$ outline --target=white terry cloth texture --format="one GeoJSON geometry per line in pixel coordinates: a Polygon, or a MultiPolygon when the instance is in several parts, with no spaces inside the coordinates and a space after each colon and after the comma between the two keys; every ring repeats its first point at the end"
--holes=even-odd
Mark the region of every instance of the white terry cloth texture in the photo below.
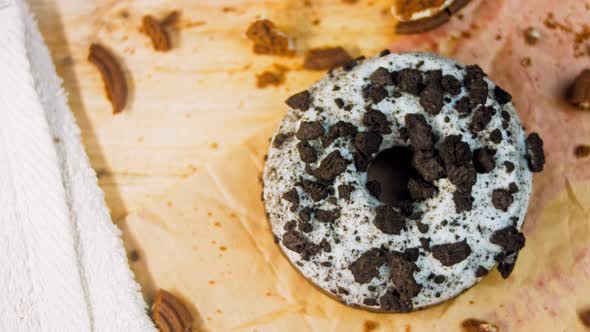
{"type": "Polygon", "coordinates": [[[0,267],[0,331],[156,331],[147,314],[145,302],[130,270],[118,229],[112,222],[96,177],[83,148],[79,130],[67,104],[67,98],[36,23],[23,0],[0,0],[0,267]]]}

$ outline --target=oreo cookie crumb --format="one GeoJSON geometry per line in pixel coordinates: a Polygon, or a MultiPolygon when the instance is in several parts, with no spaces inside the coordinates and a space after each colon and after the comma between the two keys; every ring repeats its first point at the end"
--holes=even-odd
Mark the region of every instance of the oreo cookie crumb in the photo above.
{"type": "Polygon", "coordinates": [[[491,172],[495,167],[495,161],[494,156],[496,151],[491,149],[485,148],[481,148],[474,151],[474,155],[473,162],[475,168],[478,173],[483,174],[491,172]]]}
{"type": "Polygon", "coordinates": [[[380,57],[382,57],[390,54],[391,53],[389,49],[386,49],[382,50],[379,54],[380,57]]]}
{"type": "Polygon", "coordinates": [[[477,65],[469,65],[465,67],[466,72],[464,80],[464,84],[468,87],[476,81],[482,80],[485,75],[485,74],[481,68],[477,65]]]}
{"type": "Polygon", "coordinates": [[[413,95],[418,95],[421,89],[422,75],[419,70],[406,68],[398,72],[397,81],[398,89],[403,92],[407,92],[413,95]]]}
{"type": "Polygon", "coordinates": [[[505,212],[507,211],[509,206],[513,203],[513,197],[509,190],[501,189],[495,189],[492,194],[492,203],[495,208],[501,210],[505,212]]]}
{"type": "Polygon", "coordinates": [[[331,246],[328,241],[325,238],[320,241],[319,245],[324,252],[331,252],[331,246]]]}
{"type": "Polygon", "coordinates": [[[525,245],[525,237],[515,226],[509,226],[496,231],[495,230],[489,241],[500,246],[505,250],[509,252],[516,252],[522,249],[525,245]]]}
{"type": "Polygon", "coordinates": [[[472,154],[470,148],[468,144],[462,141],[462,137],[459,135],[451,135],[444,138],[439,147],[439,154],[447,169],[453,166],[465,165],[470,163],[472,159],[472,154]]]}
{"type": "Polygon", "coordinates": [[[357,128],[352,124],[348,122],[340,121],[338,121],[338,122],[331,127],[330,126],[329,134],[329,138],[334,139],[341,137],[353,137],[355,136],[357,132],[357,128]]]}
{"type": "Polygon", "coordinates": [[[376,299],[372,298],[366,298],[363,300],[363,304],[369,306],[376,306],[378,304],[376,299]]]}
{"type": "Polygon", "coordinates": [[[309,180],[304,180],[300,183],[303,189],[311,198],[314,202],[316,202],[324,199],[328,197],[329,193],[327,187],[317,182],[316,182],[309,180]]]}
{"type": "Polygon", "coordinates": [[[491,121],[493,116],[495,115],[496,111],[491,107],[480,106],[475,112],[472,118],[471,124],[470,125],[470,129],[475,132],[479,132],[485,129],[491,121]]]}
{"type": "Polygon", "coordinates": [[[514,171],[515,167],[514,163],[513,163],[509,161],[506,161],[505,160],[504,165],[506,169],[507,173],[512,173],[510,172],[514,171]]]}
{"type": "Polygon", "coordinates": [[[365,101],[374,103],[378,103],[384,99],[388,96],[387,91],[383,86],[370,84],[370,85],[365,86],[362,91],[362,95],[365,101]]]}
{"type": "Polygon", "coordinates": [[[426,181],[432,182],[441,178],[445,177],[445,170],[442,165],[442,162],[438,156],[434,156],[432,152],[428,151],[416,151],[413,156],[412,161],[412,165],[426,181]]]}
{"type": "MultiPolygon", "coordinates": [[[[410,178],[408,182],[408,191],[412,200],[419,201],[425,200],[430,198],[434,196],[436,192],[436,188],[428,182],[410,178]]],[[[380,196],[375,196],[378,197],[380,196]]]]}
{"type": "Polygon", "coordinates": [[[408,260],[412,262],[416,262],[419,256],[419,248],[415,247],[417,248],[409,248],[404,251],[404,255],[408,260]]]}
{"type": "Polygon", "coordinates": [[[510,193],[514,194],[518,192],[519,190],[518,186],[515,184],[517,183],[511,182],[509,185],[508,189],[510,193]]]}
{"type": "Polygon", "coordinates": [[[339,185],[338,188],[339,197],[342,199],[349,200],[350,198],[351,193],[354,191],[355,187],[350,185],[339,185]]]}
{"type": "Polygon", "coordinates": [[[305,90],[305,91],[300,92],[289,97],[285,102],[289,107],[303,111],[307,111],[308,110],[311,103],[311,96],[309,92],[310,91],[305,90]]]}
{"type": "Polygon", "coordinates": [[[283,143],[287,140],[293,136],[293,134],[291,133],[286,134],[280,133],[276,135],[273,141],[273,147],[279,149],[281,148],[283,143]]]}
{"type": "Polygon", "coordinates": [[[393,288],[389,288],[379,299],[379,303],[382,310],[386,311],[405,312],[411,312],[413,307],[411,300],[401,300],[398,292],[393,288]]]}
{"type": "Polygon", "coordinates": [[[502,142],[503,136],[502,138],[502,133],[500,129],[495,129],[490,133],[489,138],[489,139],[492,143],[499,144],[502,142]]]}
{"type": "Polygon", "coordinates": [[[445,276],[441,275],[438,275],[434,277],[433,281],[437,284],[441,284],[446,280],[445,276]]]}
{"type": "Polygon", "coordinates": [[[455,77],[451,75],[446,75],[442,77],[441,84],[442,87],[445,92],[455,96],[461,93],[461,82],[455,77]]]}
{"type": "Polygon", "coordinates": [[[476,277],[482,277],[488,274],[489,271],[487,269],[480,265],[476,271],[475,274],[476,277]]]}
{"type": "Polygon", "coordinates": [[[283,194],[282,198],[291,203],[292,203],[290,210],[293,212],[297,210],[299,206],[299,195],[296,189],[294,188],[283,194]]]}
{"type": "Polygon", "coordinates": [[[285,247],[290,250],[300,254],[303,260],[309,260],[309,258],[318,254],[320,250],[320,247],[314,244],[307,241],[302,234],[296,231],[293,230],[286,232],[283,236],[282,242],[285,247]]]}
{"type": "Polygon", "coordinates": [[[338,108],[342,109],[344,107],[345,103],[343,99],[341,98],[335,98],[334,101],[338,108]]]}
{"type": "Polygon", "coordinates": [[[374,132],[360,132],[355,135],[354,142],[356,149],[364,155],[369,156],[378,151],[383,139],[382,136],[374,132]]]}
{"type": "Polygon", "coordinates": [[[468,97],[463,97],[457,101],[454,106],[454,108],[461,116],[465,116],[469,114],[472,111],[469,99],[468,97]]]}
{"type": "Polygon", "coordinates": [[[384,250],[378,248],[374,248],[369,250],[364,253],[351,264],[348,268],[353,275],[354,279],[357,283],[364,284],[370,282],[373,278],[378,276],[379,272],[379,268],[385,263],[387,254],[384,250]]]}
{"type": "Polygon", "coordinates": [[[400,235],[402,230],[405,230],[406,226],[406,221],[404,217],[392,207],[388,205],[382,205],[376,208],[376,214],[373,223],[379,230],[386,234],[391,234],[400,235]]]}
{"type": "Polygon", "coordinates": [[[335,222],[336,218],[335,212],[318,209],[315,214],[316,219],[320,222],[325,223],[331,223],[335,222]]]}
{"type": "Polygon", "coordinates": [[[442,90],[441,82],[443,77],[442,72],[442,70],[428,70],[430,71],[426,71],[424,77],[423,81],[423,85],[426,87],[435,87],[439,89],[440,90],[442,90]]]}
{"type": "Polygon", "coordinates": [[[512,96],[507,92],[500,87],[496,85],[494,89],[494,95],[497,102],[502,105],[506,104],[512,101],[512,96]]]}
{"type": "Polygon", "coordinates": [[[286,222],[283,228],[286,232],[293,230],[297,227],[297,222],[294,220],[289,220],[291,221],[286,222]]]}
{"type": "Polygon", "coordinates": [[[400,140],[405,143],[406,142],[408,141],[409,137],[408,131],[406,127],[403,127],[399,129],[398,134],[400,140]]]}
{"type": "Polygon", "coordinates": [[[315,170],[314,169],[313,173],[315,177],[321,180],[330,182],[334,180],[335,178],[346,170],[347,166],[350,162],[342,157],[339,150],[335,150],[327,156],[320,162],[320,166],[315,170]]]}
{"type": "Polygon", "coordinates": [[[364,125],[373,131],[380,134],[389,134],[392,132],[391,124],[387,119],[386,115],[379,111],[374,109],[369,109],[364,113],[362,121],[364,125]]]}
{"type": "Polygon", "coordinates": [[[311,220],[312,210],[310,207],[306,207],[302,209],[298,214],[299,219],[303,222],[308,222],[311,220]]]}
{"type": "Polygon", "coordinates": [[[302,232],[305,233],[310,233],[312,230],[313,232],[313,227],[311,223],[307,222],[300,222],[299,225],[298,229],[302,232]]]}
{"type": "Polygon", "coordinates": [[[296,137],[300,140],[309,140],[317,138],[323,135],[325,130],[321,123],[318,121],[308,122],[310,121],[305,121],[300,124],[298,131],[297,130],[296,137]]]}
{"type": "Polygon", "coordinates": [[[432,241],[428,238],[419,238],[420,244],[421,242],[421,248],[422,246],[423,250],[428,251],[430,250],[430,241],[432,241]]]}
{"type": "Polygon", "coordinates": [[[363,172],[367,171],[368,167],[370,161],[369,160],[366,156],[361,153],[354,153],[353,155],[355,167],[358,172],[363,172]]]}
{"type": "Polygon", "coordinates": [[[349,291],[346,289],[342,287],[338,287],[337,292],[339,293],[337,294],[349,295],[349,291]]]}
{"type": "Polygon", "coordinates": [[[471,249],[465,240],[464,241],[453,243],[443,244],[431,246],[431,251],[434,257],[441,262],[444,266],[451,266],[456,264],[462,261],[468,257],[471,253],[471,249]]]}
{"type": "Polygon", "coordinates": [[[453,194],[453,201],[455,205],[456,212],[459,213],[466,211],[471,211],[473,207],[473,205],[474,199],[470,193],[467,193],[459,191],[455,191],[453,194]]]}
{"type": "Polygon", "coordinates": [[[434,138],[432,132],[432,127],[428,124],[423,116],[419,114],[407,114],[405,117],[405,126],[407,130],[410,142],[410,143],[415,150],[429,150],[433,147],[434,143],[434,138]]]}
{"type": "Polygon", "coordinates": [[[419,94],[419,102],[426,112],[432,115],[438,115],[442,109],[443,105],[443,93],[442,88],[438,85],[427,85],[425,89],[419,94]]]}
{"type": "Polygon", "coordinates": [[[497,269],[503,278],[506,279],[510,276],[514,268],[518,255],[517,253],[513,253],[505,257],[505,255],[504,254],[500,254],[495,257],[498,262],[497,269]]]}
{"type": "Polygon", "coordinates": [[[480,80],[476,80],[472,82],[468,88],[469,95],[469,100],[472,106],[481,105],[485,105],[487,100],[488,94],[488,86],[486,82],[482,79],[480,80]]]}
{"type": "Polygon", "coordinates": [[[316,161],[317,161],[317,151],[312,147],[311,147],[307,141],[302,141],[297,144],[297,149],[301,160],[306,163],[312,163],[316,161]]]}
{"type": "Polygon", "coordinates": [[[394,84],[393,78],[391,74],[387,69],[383,67],[380,67],[372,73],[369,77],[369,81],[374,84],[377,85],[390,85],[394,84]]]}
{"type": "Polygon", "coordinates": [[[422,223],[421,221],[417,220],[416,219],[416,224],[418,229],[420,233],[425,234],[428,232],[429,228],[428,224],[422,223]]]}
{"type": "Polygon", "coordinates": [[[540,172],[544,169],[545,159],[543,145],[543,141],[537,133],[531,133],[526,139],[526,156],[528,163],[529,169],[533,172],[540,172]]]}
{"type": "Polygon", "coordinates": [[[389,262],[391,279],[395,285],[395,287],[399,294],[401,299],[406,300],[410,300],[420,292],[421,286],[416,281],[413,274],[416,269],[416,265],[403,254],[396,252],[390,253],[389,262]]]}

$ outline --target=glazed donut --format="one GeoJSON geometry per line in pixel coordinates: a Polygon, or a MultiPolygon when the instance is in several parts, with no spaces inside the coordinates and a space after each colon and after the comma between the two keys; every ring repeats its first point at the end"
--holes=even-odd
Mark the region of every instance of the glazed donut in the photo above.
{"type": "Polygon", "coordinates": [[[506,279],[526,241],[521,231],[531,194],[532,172],[542,171],[544,160],[542,141],[536,133],[527,138],[508,93],[493,83],[477,65],[465,66],[449,59],[426,53],[390,54],[385,50],[377,57],[369,59],[359,58],[333,71],[306,90],[287,98],[289,109],[272,139],[263,174],[265,208],[276,240],[286,256],[305,277],[330,295],[349,305],[382,312],[409,312],[449,300],[474,285],[496,265],[506,279]],[[398,170],[385,181],[376,179],[372,168],[398,170]],[[391,162],[384,167],[376,162],[388,155],[391,162]]]}

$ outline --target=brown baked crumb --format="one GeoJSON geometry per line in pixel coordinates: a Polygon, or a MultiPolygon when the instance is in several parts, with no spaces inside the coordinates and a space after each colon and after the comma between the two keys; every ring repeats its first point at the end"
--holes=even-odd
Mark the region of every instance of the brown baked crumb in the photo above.
{"type": "Polygon", "coordinates": [[[575,57],[578,57],[586,55],[590,55],[590,44],[588,43],[590,40],[590,27],[585,24],[582,26],[582,30],[574,35],[574,53],[575,57]]]}
{"type": "Polygon", "coordinates": [[[541,36],[540,32],[536,29],[532,27],[527,27],[529,28],[525,29],[523,33],[525,41],[528,45],[536,45],[539,40],[540,40],[541,36]]]}
{"type": "Polygon", "coordinates": [[[193,320],[192,316],[184,304],[175,296],[166,290],[160,289],[156,294],[151,310],[151,316],[160,331],[171,332],[189,332],[192,328],[193,320]]]}
{"type": "Polygon", "coordinates": [[[285,82],[286,76],[287,71],[288,73],[288,68],[279,64],[275,64],[271,69],[268,69],[257,75],[256,76],[256,86],[259,88],[264,88],[270,86],[278,86],[285,82]]]}
{"type": "Polygon", "coordinates": [[[532,62],[531,58],[529,57],[524,57],[523,59],[522,57],[521,64],[523,67],[527,67],[531,66],[532,62]]]}
{"type": "Polygon", "coordinates": [[[340,47],[324,47],[322,48],[316,48],[308,50],[305,54],[303,68],[311,70],[326,70],[341,66],[348,62],[352,60],[352,58],[344,48],[340,47]]]}
{"type": "Polygon", "coordinates": [[[128,89],[127,82],[123,70],[113,54],[104,47],[98,44],[92,44],[89,51],[88,60],[97,67],[101,74],[105,87],[106,94],[112,105],[113,111],[114,114],[119,113],[123,110],[127,103],[128,89]]]}
{"type": "Polygon", "coordinates": [[[574,155],[578,158],[585,158],[589,156],[590,156],[590,146],[588,145],[579,145],[575,147],[574,151],[574,155]]]}
{"type": "Polygon", "coordinates": [[[135,262],[139,260],[140,256],[137,250],[133,250],[129,252],[129,259],[131,262],[135,262]]]}
{"type": "Polygon", "coordinates": [[[579,312],[579,317],[581,321],[584,325],[585,326],[590,328],[590,308],[579,312]]]}
{"type": "Polygon", "coordinates": [[[369,332],[373,331],[379,327],[377,326],[379,326],[377,322],[369,320],[368,320],[364,322],[364,327],[363,331],[365,332],[369,332]]]}
{"type": "Polygon", "coordinates": [[[348,4],[355,4],[359,1],[357,0],[342,0],[343,3],[348,4]]]}
{"type": "Polygon", "coordinates": [[[468,319],[464,321],[463,321],[461,325],[464,331],[467,332],[498,332],[499,328],[498,327],[494,325],[481,320],[473,319],[468,319]]]}
{"type": "Polygon", "coordinates": [[[394,3],[394,7],[396,12],[402,19],[407,20],[411,18],[414,13],[433,8],[438,8],[444,4],[445,0],[423,0],[419,1],[413,0],[396,0],[394,3]]]}
{"type": "Polygon", "coordinates": [[[254,22],[247,29],[246,35],[250,40],[254,42],[253,51],[257,54],[280,55],[292,55],[294,51],[290,49],[290,40],[284,33],[278,30],[273,22],[267,19],[262,19],[254,22]]]}
{"type": "Polygon", "coordinates": [[[590,69],[585,69],[579,74],[569,88],[567,93],[568,101],[572,104],[582,109],[590,109],[590,69]]]}
{"type": "Polygon", "coordinates": [[[154,17],[150,15],[147,15],[142,18],[142,24],[141,31],[147,35],[151,39],[153,47],[156,51],[160,51],[164,52],[171,49],[170,39],[164,25],[154,17]]]}
{"type": "Polygon", "coordinates": [[[174,10],[164,17],[161,21],[161,25],[166,26],[164,27],[175,26],[178,22],[180,18],[181,14],[182,13],[178,10],[174,10]]]}
{"type": "Polygon", "coordinates": [[[557,29],[561,30],[565,32],[572,32],[572,28],[565,25],[557,21],[553,13],[548,13],[547,16],[543,22],[546,27],[553,30],[557,29]]]}

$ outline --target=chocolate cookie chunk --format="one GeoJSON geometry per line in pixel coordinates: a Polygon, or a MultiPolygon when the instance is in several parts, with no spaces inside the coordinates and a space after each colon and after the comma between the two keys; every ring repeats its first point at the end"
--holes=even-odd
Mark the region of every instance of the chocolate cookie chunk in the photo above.
{"type": "Polygon", "coordinates": [[[376,214],[373,223],[379,230],[386,234],[394,234],[399,235],[406,227],[406,221],[404,217],[392,207],[388,205],[383,205],[376,208],[376,214]]]}
{"type": "Polygon", "coordinates": [[[398,89],[403,92],[407,92],[413,95],[417,95],[420,93],[422,80],[422,75],[419,70],[406,68],[399,71],[397,75],[397,79],[398,89]]]}
{"type": "Polygon", "coordinates": [[[309,92],[310,91],[305,90],[289,97],[285,102],[289,107],[303,111],[307,111],[309,109],[311,102],[311,96],[309,92]]]}
{"type": "Polygon", "coordinates": [[[328,197],[329,193],[328,188],[320,183],[308,180],[303,180],[301,183],[301,187],[302,186],[304,191],[309,195],[314,202],[316,202],[324,199],[328,197]]]}
{"type": "Polygon", "coordinates": [[[500,246],[505,250],[511,252],[515,252],[520,250],[524,247],[525,243],[525,237],[516,227],[512,226],[508,226],[493,233],[489,241],[500,246]]]}
{"type": "Polygon", "coordinates": [[[543,145],[543,141],[537,133],[530,133],[526,140],[526,157],[528,162],[529,168],[532,172],[540,172],[544,169],[545,159],[543,145]]]}
{"type": "Polygon", "coordinates": [[[355,135],[354,144],[357,150],[366,156],[370,156],[378,151],[383,139],[382,136],[374,132],[360,132],[355,135]]]}
{"type": "Polygon", "coordinates": [[[455,208],[457,213],[459,213],[472,210],[473,206],[473,203],[474,199],[470,193],[466,193],[459,191],[455,191],[453,194],[453,201],[455,204],[455,208]]]}
{"type": "Polygon", "coordinates": [[[424,181],[413,179],[409,179],[408,184],[408,191],[412,199],[418,201],[425,200],[433,197],[436,192],[436,188],[429,183],[424,181]]]}
{"type": "Polygon", "coordinates": [[[284,193],[282,197],[287,201],[291,203],[292,203],[290,210],[294,212],[298,209],[299,205],[299,195],[296,189],[294,188],[284,193]]]}
{"type": "Polygon", "coordinates": [[[441,178],[445,177],[445,170],[442,165],[442,162],[439,157],[435,155],[432,151],[418,151],[414,153],[412,161],[412,165],[418,172],[426,181],[432,182],[441,178]]]}
{"type": "Polygon", "coordinates": [[[364,87],[362,93],[363,97],[367,102],[371,102],[377,104],[388,96],[387,91],[383,86],[371,84],[364,87]]]}
{"type": "Polygon", "coordinates": [[[355,153],[353,154],[355,169],[356,167],[357,172],[363,172],[367,171],[368,167],[370,161],[369,161],[368,157],[361,153],[355,153]]]}
{"type": "Polygon", "coordinates": [[[336,150],[332,152],[322,160],[319,167],[313,173],[315,177],[321,180],[331,182],[339,175],[346,170],[347,166],[350,162],[342,157],[339,150],[336,150]]]}
{"type": "Polygon", "coordinates": [[[369,81],[374,84],[377,85],[390,85],[394,84],[393,77],[390,72],[386,68],[382,67],[380,67],[372,73],[369,77],[369,81]]]}
{"type": "Polygon", "coordinates": [[[477,269],[475,274],[477,278],[487,275],[489,271],[482,266],[480,264],[477,269]]]}
{"type": "Polygon", "coordinates": [[[502,133],[500,129],[494,129],[490,134],[489,138],[492,143],[499,144],[501,143],[503,138],[502,133]]]}
{"type": "Polygon", "coordinates": [[[329,133],[329,137],[333,139],[335,139],[341,137],[354,137],[357,133],[357,127],[348,122],[340,121],[339,121],[331,127],[330,128],[329,133]]]}
{"type": "Polygon", "coordinates": [[[323,135],[325,130],[321,123],[319,121],[315,121],[311,122],[306,121],[302,122],[296,134],[297,139],[302,140],[308,140],[315,139],[323,135]]]}
{"type": "Polygon", "coordinates": [[[470,125],[470,129],[475,132],[479,132],[485,129],[491,121],[493,116],[495,115],[496,111],[491,107],[480,106],[475,112],[472,118],[471,124],[470,125]]]}
{"type": "Polygon", "coordinates": [[[482,148],[474,151],[474,155],[473,162],[475,168],[477,172],[483,174],[491,172],[495,167],[495,161],[494,156],[497,152],[495,150],[486,148],[482,148]]]}
{"type": "Polygon", "coordinates": [[[308,142],[304,141],[297,143],[297,149],[301,160],[306,163],[312,163],[316,161],[317,161],[317,152],[314,148],[310,146],[308,142]]]}
{"type": "Polygon", "coordinates": [[[386,116],[381,112],[377,110],[373,109],[368,109],[363,116],[363,124],[373,131],[380,134],[390,134],[392,131],[391,127],[391,123],[388,121],[386,116]]]}
{"type": "Polygon", "coordinates": [[[414,278],[413,274],[416,269],[416,266],[414,262],[406,258],[406,255],[398,252],[394,252],[389,255],[390,275],[395,287],[399,294],[401,299],[410,300],[420,292],[421,288],[414,278]]]}
{"type": "Polygon", "coordinates": [[[457,188],[459,190],[463,192],[470,192],[472,187],[476,184],[477,178],[477,174],[474,167],[471,165],[464,165],[452,167],[447,171],[447,175],[450,182],[454,184],[457,188]]]}
{"type": "Polygon", "coordinates": [[[432,115],[438,115],[442,109],[443,105],[443,93],[442,88],[438,85],[427,85],[425,89],[419,94],[419,102],[426,112],[432,115]]]}
{"type": "Polygon", "coordinates": [[[446,75],[444,76],[443,76],[441,81],[441,85],[444,91],[445,92],[455,96],[461,93],[461,82],[455,77],[451,75],[446,75]]]}
{"type": "Polygon", "coordinates": [[[431,251],[434,257],[441,262],[444,266],[451,266],[456,264],[462,261],[468,257],[471,253],[471,249],[465,240],[464,241],[453,243],[443,244],[431,246],[431,251]]]}
{"type": "Polygon", "coordinates": [[[283,143],[293,136],[293,134],[289,133],[290,134],[278,133],[274,138],[273,143],[273,147],[279,149],[282,147],[283,143]]]}
{"type": "Polygon", "coordinates": [[[509,190],[501,189],[495,189],[492,194],[492,202],[494,207],[498,209],[506,212],[507,211],[509,206],[512,204],[514,199],[512,195],[509,190]]]}
{"type": "Polygon", "coordinates": [[[354,279],[357,283],[364,284],[369,282],[375,277],[379,275],[379,269],[386,261],[387,256],[386,252],[381,249],[377,248],[373,248],[363,254],[349,266],[349,269],[353,275],[354,279]]]}
{"type": "Polygon", "coordinates": [[[350,185],[339,185],[338,188],[339,197],[342,199],[349,200],[350,198],[351,193],[354,191],[355,187],[350,185]]]}
{"type": "Polygon", "coordinates": [[[405,125],[407,129],[410,143],[414,149],[419,150],[429,150],[433,148],[434,142],[434,138],[432,132],[432,127],[428,124],[423,116],[419,114],[407,114],[405,117],[405,125]]]}
{"type": "Polygon", "coordinates": [[[389,288],[379,299],[379,303],[382,310],[386,311],[405,312],[411,312],[413,307],[412,305],[412,301],[408,299],[406,300],[402,300],[398,291],[393,288],[389,288]]]}
{"type": "Polygon", "coordinates": [[[462,141],[461,135],[452,135],[444,138],[439,147],[439,153],[441,158],[444,163],[446,168],[450,168],[453,166],[465,165],[470,163],[472,158],[472,154],[469,145],[462,141]]]}
{"type": "Polygon", "coordinates": [[[472,111],[470,102],[468,97],[464,97],[460,99],[455,103],[454,108],[461,116],[465,116],[469,114],[472,111]]]}
{"type": "Polygon", "coordinates": [[[500,87],[496,85],[494,89],[494,95],[496,99],[497,102],[502,105],[506,104],[512,101],[512,96],[507,92],[500,87]]]}
{"type": "Polygon", "coordinates": [[[317,210],[315,215],[317,220],[320,222],[325,223],[332,223],[336,221],[336,215],[333,211],[321,210],[317,210]]]}

